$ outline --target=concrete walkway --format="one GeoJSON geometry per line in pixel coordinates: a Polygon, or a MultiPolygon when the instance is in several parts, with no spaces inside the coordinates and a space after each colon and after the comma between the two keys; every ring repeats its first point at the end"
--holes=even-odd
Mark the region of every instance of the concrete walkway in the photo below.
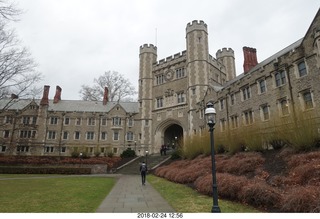
{"type": "Polygon", "coordinates": [[[107,197],[106,197],[97,210],[97,213],[129,213],[152,212],[175,212],[174,210],[154,188],[146,181],[146,185],[142,185],[140,175],[128,175],[116,174],[117,180],[115,185],[107,197]]]}

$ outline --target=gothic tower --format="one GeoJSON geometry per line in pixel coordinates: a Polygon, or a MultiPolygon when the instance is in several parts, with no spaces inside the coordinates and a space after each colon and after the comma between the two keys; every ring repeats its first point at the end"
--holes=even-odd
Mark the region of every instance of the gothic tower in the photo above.
{"type": "Polygon", "coordinates": [[[209,57],[208,38],[207,25],[202,21],[192,21],[192,23],[188,23],[186,29],[186,42],[187,60],[186,65],[188,76],[188,93],[189,115],[189,134],[195,133],[197,128],[199,125],[199,112],[197,112],[199,104],[203,99],[207,90],[208,83],[209,77],[209,64],[208,66],[209,57]]]}
{"type": "Polygon", "coordinates": [[[226,81],[229,81],[236,77],[235,59],[234,52],[231,48],[223,48],[222,50],[218,50],[216,53],[216,59],[225,66],[226,70],[226,81]]]}
{"type": "Polygon", "coordinates": [[[152,137],[152,111],[153,101],[152,97],[153,81],[153,65],[157,59],[157,48],[153,45],[144,44],[144,45],[140,47],[139,60],[140,60],[139,69],[139,109],[141,121],[141,129],[138,140],[139,140],[138,144],[141,146],[142,150],[146,151],[151,149],[152,137]]]}

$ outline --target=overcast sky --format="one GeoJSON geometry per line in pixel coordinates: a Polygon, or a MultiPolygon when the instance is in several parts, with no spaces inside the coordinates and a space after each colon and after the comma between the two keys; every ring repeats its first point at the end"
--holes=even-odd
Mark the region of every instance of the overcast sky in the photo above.
{"type": "Polygon", "coordinates": [[[158,60],[168,57],[186,49],[185,32],[186,24],[194,20],[202,20],[208,25],[209,41],[209,53],[215,57],[216,51],[224,47],[232,48],[235,52],[236,66],[237,75],[243,73],[243,46],[253,47],[257,49],[258,62],[260,62],[304,36],[319,8],[319,0],[195,0],[78,0],[15,0],[18,7],[25,12],[20,16],[20,21],[12,25],[15,29],[24,46],[28,48],[38,65],[38,70],[43,74],[44,79],[39,86],[49,85],[51,87],[49,95],[53,99],[56,85],[62,86],[62,100],[80,99],[79,91],[82,84],[93,85],[93,79],[98,77],[107,71],[116,71],[124,75],[137,88],[139,72],[139,47],[145,43],[157,45],[158,51],[158,60]]]}

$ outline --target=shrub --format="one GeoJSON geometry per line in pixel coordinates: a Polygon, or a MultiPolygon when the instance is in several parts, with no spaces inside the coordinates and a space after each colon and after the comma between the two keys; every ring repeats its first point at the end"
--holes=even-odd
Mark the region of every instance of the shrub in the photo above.
{"type": "Polygon", "coordinates": [[[243,176],[235,176],[230,174],[224,173],[219,173],[221,174],[217,174],[217,178],[218,192],[219,196],[220,196],[227,199],[232,200],[238,201],[239,199],[239,195],[241,192],[243,187],[249,183],[247,178],[243,176]]]}
{"type": "Polygon", "coordinates": [[[74,150],[71,154],[71,157],[74,158],[78,158],[79,156],[79,152],[75,151],[74,150]]]}
{"type": "Polygon", "coordinates": [[[320,212],[320,193],[318,187],[310,186],[306,186],[308,187],[297,187],[293,188],[290,190],[288,192],[284,197],[282,201],[280,206],[282,206],[281,209],[282,212],[320,212]]]}
{"type": "Polygon", "coordinates": [[[136,157],[135,156],[135,151],[130,149],[129,147],[127,150],[126,148],[125,152],[124,150],[120,156],[122,158],[136,157]]]}
{"type": "Polygon", "coordinates": [[[273,188],[269,186],[262,181],[258,181],[248,184],[247,186],[243,187],[241,193],[240,191],[239,197],[241,201],[255,207],[270,209],[274,209],[279,203],[281,199],[281,193],[275,188],[273,188]]]}

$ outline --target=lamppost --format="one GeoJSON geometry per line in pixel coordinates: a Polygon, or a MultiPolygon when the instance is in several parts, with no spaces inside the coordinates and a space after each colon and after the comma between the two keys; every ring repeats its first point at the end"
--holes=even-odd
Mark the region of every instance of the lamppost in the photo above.
{"type": "Polygon", "coordinates": [[[135,154],[136,152],[136,147],[137,141],[135,141],[135,154]]]}
{"type": "Polygon", "coordinates": [[[146,152],[146,156],[145,160],[146,166],[148,165],[147,162],[148,150],[144,151],[146,152]]]}
{"type": "Polygon", "coordinates": [[[207,107],[205,111],[206,120],[209,127],[210,137],[211,149],[212,169],[212,178],[213,198],[213,204],[211,212],[214,213],[220,213],[221,211],[218,205],[218,196],[216,178],[216,170],[215,163],[214,144],[214,140],[213,133],[214,129],[216,112],[213,106],[213,103],[209,102],[207,103],[207,107]]]}

